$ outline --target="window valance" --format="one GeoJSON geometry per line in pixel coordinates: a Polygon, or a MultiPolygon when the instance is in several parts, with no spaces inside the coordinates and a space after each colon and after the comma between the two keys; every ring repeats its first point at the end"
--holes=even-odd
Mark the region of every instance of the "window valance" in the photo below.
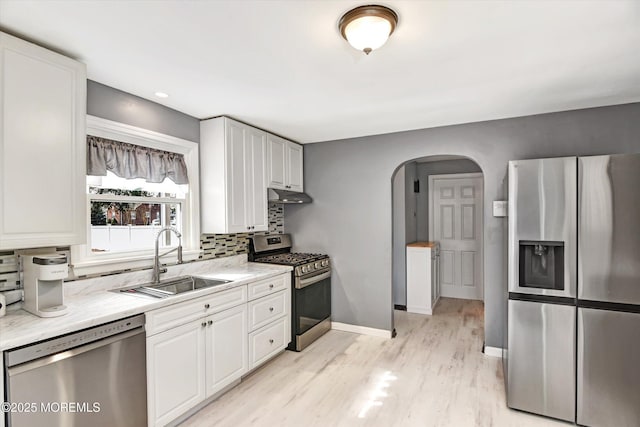
{"type": "Polygon", "coordinates": [[[166,177],[178,184],[188,184],[188,179],[186,163],[182,154],[174,153],[103,138],[87,135],[87,175],[104,176],[110,171],[119,177],[129,179],[141,178],[152,183],[161,183],[166,177]]]}

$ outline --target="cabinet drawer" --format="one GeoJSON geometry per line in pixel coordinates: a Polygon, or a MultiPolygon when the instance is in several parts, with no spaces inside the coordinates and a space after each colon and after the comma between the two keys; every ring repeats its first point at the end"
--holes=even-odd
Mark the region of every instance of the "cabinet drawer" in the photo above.
{"type": "Polygon", "coordinates": [[[286,334],[286,323],[289,317],[285,316],[256,331],[249,334],[249,367],[252,369],[260,365],[279,352],[284,349],[288,342],[286,334]]]}
{"type": "Polygon", "coordinates": [[[248,298],[250,301],[261,297],[286,289],[289,285],[290,281],[290,274],[288,273],[257,282],[248,284],[248,298]]]}
{"type": "Polygon", "coordinates": [[[248,313],[249,319],[249,330],[252,331],[261,327],[282,316],[288,311],[288,304],[287,291],[283,290],[275,294],[268,296],[249,302],[249,309],[248,313]]]}
{"type": "Polygon", "coordinates": [[[247,301],[247,286],[239,286],[239,287],[227,290],[214,294],[151,311],[146,313],[146,330],[148,336],[170,329],[207,315],[216,313],[243,303],[247,301]]]}

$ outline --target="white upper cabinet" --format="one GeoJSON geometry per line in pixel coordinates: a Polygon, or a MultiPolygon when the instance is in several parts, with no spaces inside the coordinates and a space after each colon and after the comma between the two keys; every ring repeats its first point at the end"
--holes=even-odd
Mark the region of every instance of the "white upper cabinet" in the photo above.
{"type": "Polygon", "coordinates": [[[292,191],[303,192],[303,148],[301,145],[290,142],[287,147],[287,166],[286,171],[288,171],[288,189],[292,191]]]}
{"type": "Polygon", "coordinates": [[[277,136],[268,134],[267,139],[268,159],[267,157],[268,169],[268,187],[274,188],[285,189],[287,184],[286,181],[287,145],[288,145],[286,140],[277,136]]]}
{"type": "Polygon", "coordinates": [[[268,208],[266,178],[266,135],[263,131],[249,127],[245,131],[245,144],[250,150],[247,154],[247,159],[249,178],[250,183],[248,193],[248,221],[252,227],[252,231],[268,231],[268,208]]]}
{"type": "Polygon", "coordinates": [[[268,217],[266,179],[266,133],[252,127],[225,117],[201,121],[200,163],[201,217],[201,233],[229,233],[263,231],[268,230],[268,217]]]}
{"type": "Polygon", "coordinates": [[[303,147],[300,145],[271,134],[267,134],[267,146],[268,154],[267,158],[268,168],[268,187],[300,192],[303,192],[303,147]]]}
{"type": "Polygon", "coordinates": [[[86,69],[84,64],[4,33],[0,33],[0,249],[12,249],[85,243],[86,237],[85,199],[86,149],[86,69]]]}

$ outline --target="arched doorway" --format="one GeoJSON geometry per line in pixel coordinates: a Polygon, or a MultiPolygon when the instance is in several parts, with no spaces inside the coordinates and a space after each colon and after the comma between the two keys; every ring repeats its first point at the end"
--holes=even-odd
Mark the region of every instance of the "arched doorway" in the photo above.
{"type": "Polygon", "coordinates": [[[406,310],[406,244],[414,242],[437,240],[441,246],[440,271],[438,275],[444,297],[483,300],[483,211],[484,201],[482,168],[472,158],[456,155],[422,156],[405,162],[397,167],[392,177],[392,300],[394,309],[406,310]]]}

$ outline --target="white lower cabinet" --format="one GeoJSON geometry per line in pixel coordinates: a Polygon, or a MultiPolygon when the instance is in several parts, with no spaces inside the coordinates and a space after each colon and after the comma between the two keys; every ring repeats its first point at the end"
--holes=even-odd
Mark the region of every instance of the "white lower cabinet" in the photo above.
{"type": "Polygon", "coordinates": [[[242,376],[247,370],[248,361],[247,356],[247,341],[245,337],[248,332],[247,323],[247,306],[245,304],[208,317],[206,331],[206,397],[210,397],[242,376]]]}
{"type": "Polygon", "coordinates": [[[440,292],[439,287],[439,244],[436,242],[417,242],[407,245],[406,252],[406,308],[408,312],[431,315],[438,300],[440,292]]]}
{"type": "Polygon", "coordinates": [[[281,317],[280,319],[256,331],[252,332],[249,336],[249,363],[250,369],[255,368],[282,350],[288,343],[288,338],[291,338],[286,333],[286,317],[281,317]]]}
{"type": "Polygon", "coordinates": [[[147,355],[148,413],[149,425],[158,426],[163,426],[205,399],[205,372],[206,368],[205,355],[205,327],[201,326],[205,320],[197,320],[147,338],[147,355]]]}
{"type": "Polygon", "coordinates": [[[250,370],[257,367],[283,350],[288,344],[290,336],[290,274],[288,273],[155,310],[146,313],[147,346],[148,426],[166,426],[237,381],[250,370]]]}

